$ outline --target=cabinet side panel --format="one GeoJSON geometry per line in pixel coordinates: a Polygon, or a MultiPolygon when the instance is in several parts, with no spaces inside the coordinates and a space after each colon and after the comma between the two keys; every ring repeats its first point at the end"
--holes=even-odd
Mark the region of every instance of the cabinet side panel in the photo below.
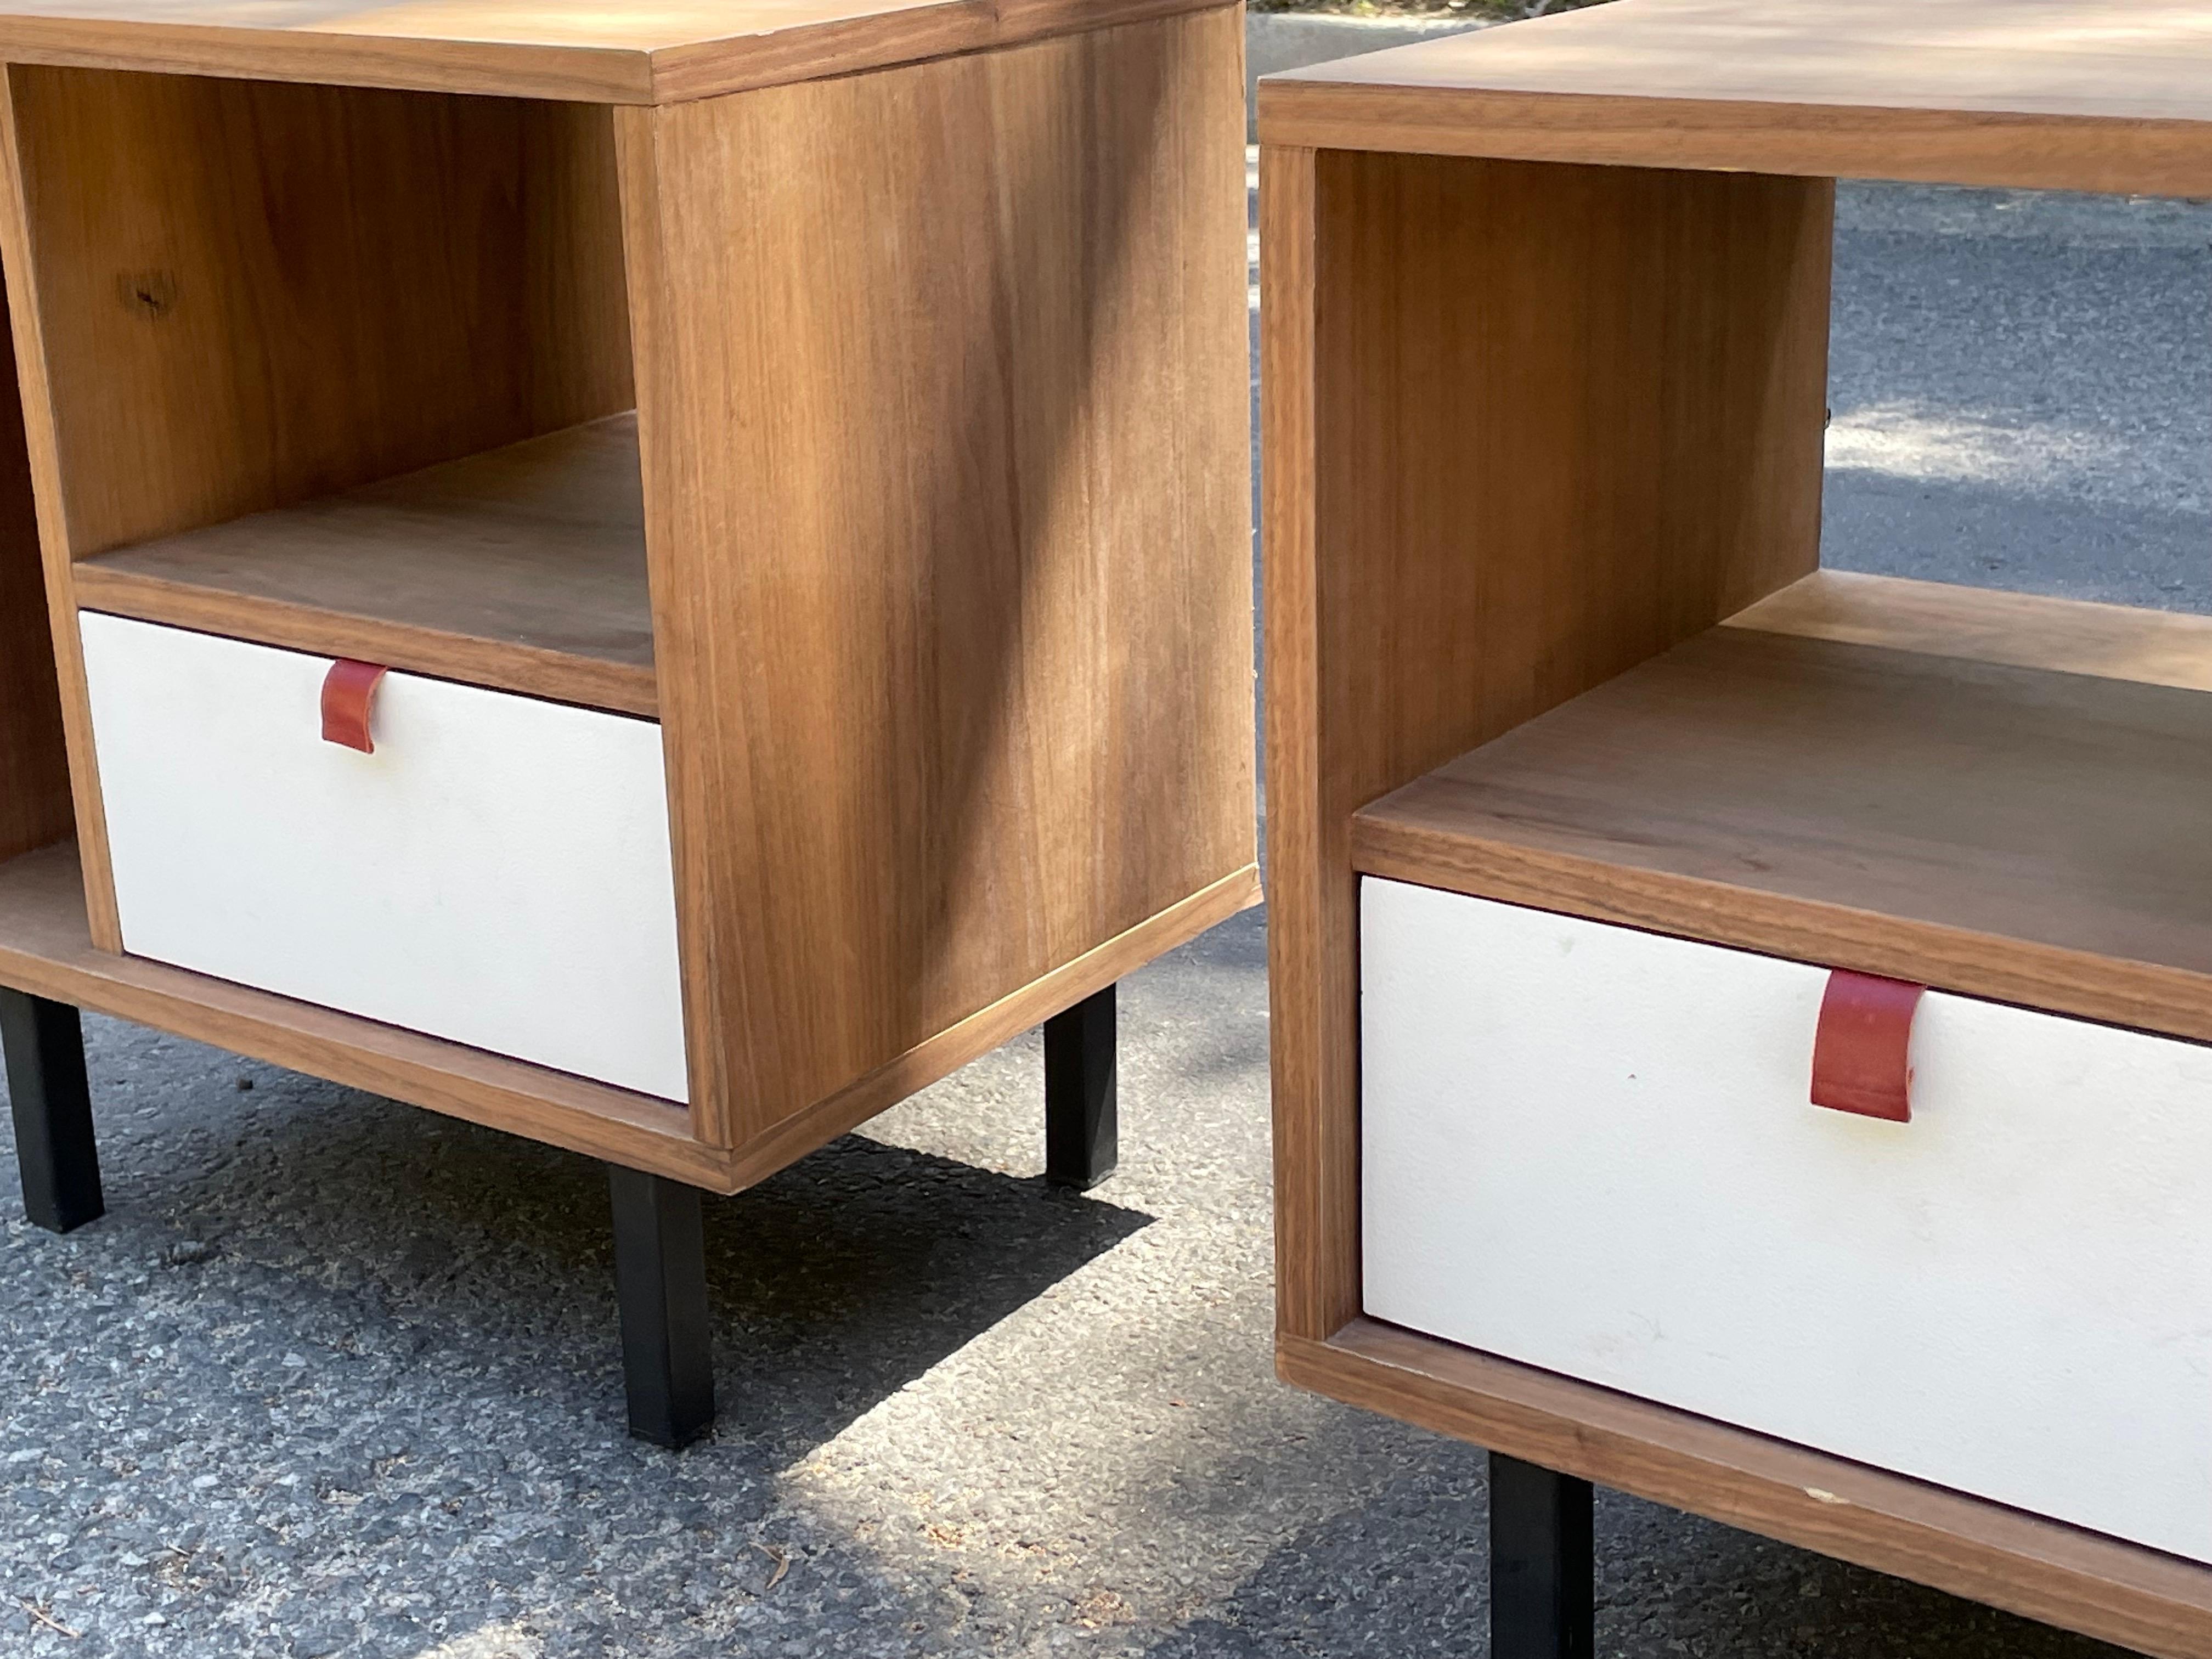
{"type": "Polygon", "coordinates": [[[694,1005],[694,1079],[719,1070],[730,1101],[726,1133],[745,1139],[1253,861],[1248,388],[1239,17],[1225,9],[888,70],[624,115],[622,131],[659,659],[690,972],[710,1006],[694,1005]]]}
{"type": "MultiPolygon", "coordinates": [[[[58,690],[89,944],[97,951],[118,953],[122,947],[91,729],[68,544],[68,530],[58,465],[55,419],[41,328],[37,272],[31,258],[14,95],[18,70],[11,66],[0,76],[0,264],[3,262],[12,353],[43,592],[33,611],[46,625],[47,648],[58,690]]],[[[26,657],[36,657],[36,647],[26,646],[26,657]]]]}
{"type": "MultiPolygon", "coordinates": [[[[72,825],[72,808],[57,670],[47,609],[22,412],[11,350],[4,358],[5,382],[0,386],[0,862],[69,836],[72,825]]],[[[0,343],[9,339],[8,329],[0,325],[0,343]]]]}
{"type": "Polygon", "coordinates": [[[631,398],[611,115],[592,106],[20,65],[11,70],[29,255],[35,265],[71,555],[77,557],[364,483],[628,408],[631,398]]]}
{"type": "Polygon", "coordinates": [[[1832,208],[1832,181],[1271,148],[1279,184],[1263,215],[1268,376],[1266,400],[1273,938],[1281,1329],[1323,1339],[1358,1311],[1356,945],[1349,815],[1379,795],[1705,628],[1817,567],[1832,208]]]}
{"type": "Polygon", "coordinates": [[[1269,969],[1277,1324],[1280,1332],[1324,1340],[1359,1310],[1357,1103],[1354,1052],[1345,1045],[1356,995],[1346,842],[1334,829],[1320,766],[1322,685],[1318,661],[1320,556],[1316,507],[1316,152],[1268,143],[1261,149],[1261,420],[1262,434],[1264,687],[1269,879],[1269,969]]]}

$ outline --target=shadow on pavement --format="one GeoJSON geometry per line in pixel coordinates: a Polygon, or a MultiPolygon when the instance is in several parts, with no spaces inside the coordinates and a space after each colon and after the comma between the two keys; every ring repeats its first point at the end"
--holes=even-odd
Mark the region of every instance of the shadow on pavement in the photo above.
{"type": "MultiPolygon", "coordinates": [[[[117,1125],[129,1097],[101,1060],[116,1038],[134,1048],[146,1035],[110,1026],[94,1043],[95,1096],[108,1171],[110,1214],[67,1242],[73,1256],[126,1254],[179,1267],[155,1283],[234,1276],[259,1316],[250,1334],[264,1346],[309,1357],[307,1368],[341,1371],[389,1341],[428,1363],[461,1363],[480,1375],[482,1389],[580,1420],[570,1432],[620,1431],[623,1404],[605,1175],[599,1163],[308,1079],[199,1051],[256,1086],[250,1091],[194,1089],[190,1117],[117,1125]]],[[[1126,1207],[850,1135],[745,1193],[707,1200],[706,1232],[720,1416],[716,1434],[785,1461],[817,1444],[1004,1317],[1147,1224],[1151,1217],[1126,1207]]],[[[211,1321],[228,1298],[197,1298],[211,1321]]],[[[41,1235],[30,1236],[25,1267],[35,1268],[41,1235]]],[[[250,1358],[238,1382],[258,1387],[250,1358]]],[[[127,1282],[107,1295],[127,1303],[127,1282]]]]}

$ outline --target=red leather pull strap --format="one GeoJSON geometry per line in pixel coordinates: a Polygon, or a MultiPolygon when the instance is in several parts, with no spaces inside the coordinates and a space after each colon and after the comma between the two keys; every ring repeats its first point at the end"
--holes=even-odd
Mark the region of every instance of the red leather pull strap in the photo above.
{"type": "Polygon", "coordinates": [[[387,671],[384,666],[351,659],[338,659],[325,676],[320,700],[323,740],[367,753],[375,752],[370,732],[370,717],[376,689],[387,671]]]}
{"type": "Polygon", "coordinates": [[[1837,969],[1829,975],[1818,1021],[1811,1081],[1811,1103],[1817,1106],[1899,1122],[1911,1121],[1909,1044],[1913,1018],[1925,987],[1837,969]]]}

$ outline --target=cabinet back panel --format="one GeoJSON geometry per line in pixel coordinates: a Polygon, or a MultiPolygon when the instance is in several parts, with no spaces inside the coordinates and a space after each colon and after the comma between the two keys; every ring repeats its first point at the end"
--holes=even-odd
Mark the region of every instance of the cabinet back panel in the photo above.
{"type": "Polygon", "coordinates": [[[365,483],[623,410],[633,403],[611,118],[603,106],[17,65],[10,76],[71,552],[77,557],[365,483]]]}

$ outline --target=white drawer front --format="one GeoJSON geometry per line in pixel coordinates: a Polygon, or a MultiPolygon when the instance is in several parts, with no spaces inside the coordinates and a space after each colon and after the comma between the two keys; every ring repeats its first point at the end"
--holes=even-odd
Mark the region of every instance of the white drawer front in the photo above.
{"type": "Polygon", "coordinates": [[[1912,1029],[1913,1122],[1886,1123],[1809,1105],[1810,1056],[1826,974],[1820,969],[1371,878],[1362,888],[1364,1294],[1370,1315],[1443,1338],[2193,1558],[2212,1561],[2212,1049],[1954,996],[1926,995],[1912,1029]]]}
{"type": "Polygon", "coordinates": [[[660,729],[654,723],[395,672],[386,676],[374,704],[374,756],[322,741],[319,700],[329,659],[87,611],[80,618],[124,944],[133,953],[673,1100],[687,1094],[660,729]]]}

